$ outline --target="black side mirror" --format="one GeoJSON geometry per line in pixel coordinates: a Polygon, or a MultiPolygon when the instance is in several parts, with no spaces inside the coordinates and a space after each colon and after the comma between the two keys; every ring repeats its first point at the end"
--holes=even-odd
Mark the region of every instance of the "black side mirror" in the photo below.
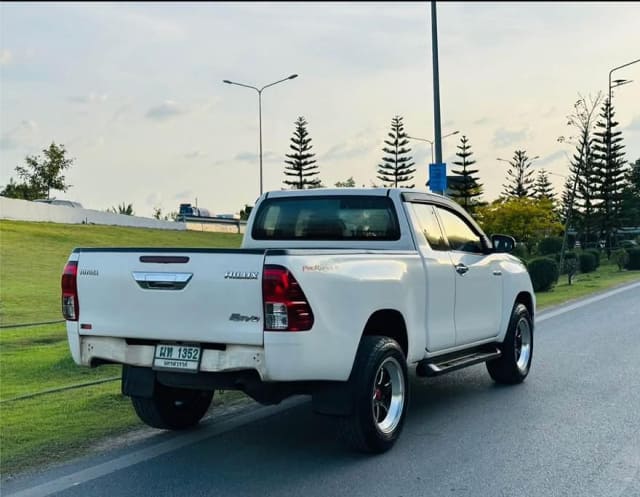
{"type": "Polygon", "coordinates": [[[496,234],[491,236],[492,245],[495,253],[510,253],[514,250],[516,243],[514,238],[510,236],[504,235],[496,234]]]}

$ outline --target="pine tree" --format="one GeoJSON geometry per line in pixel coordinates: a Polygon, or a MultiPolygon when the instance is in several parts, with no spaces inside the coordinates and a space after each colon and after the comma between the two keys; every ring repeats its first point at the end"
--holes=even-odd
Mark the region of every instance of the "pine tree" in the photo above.
{"type": "Polygon", "coordinates": [[[571,209],[575,209],[574,200],[572,197],[574,183],[575,181],[575,175],[571,175],[566,179],[560,201],[559,216],[563,224],[566,223],[570,208],[571,209]]]}
{"type": "Polygon", "coordinates": [[[596,228],[598,222],[594,205],[596,190],[596,185],[593,142],[595,116],[602,96],[598,94],[595,98],[590,97],[588,101],[582,95],[574,105],[574,112],[567,117],[568,125],[578,130],[578,138],[575,151],[570,161],[570,181],[563,195],[563,215],[567,212],[566,203],[571,195],[575,192],[572,199],[572,224],[578,232],[578,238],[582,240],[584,248],[588,246],[593,241],[597,241],[596,228]],[[577,177],[577,184],[573,184],[577,177]]]}
{"type": "Polygon", "coordinates": [[[538,199],[538,200],[547,199],[555,203],[556,200],[553,186],[549,179],[547,171],[544,169],[539,169],[537,177],[534,186],[534,197],[538,199]]]}
{"type": "Polygon", "coordinates": [[[311,139],[308,134],[307,127],[307,121],[301,115],[295,122],[295,129],[292,138],[290,147],[294,153],[284,155],[289,159],[284,161],[287,165],[284,172],[287,177],[283,182],[294,189],[315,188],[321,187],[321,179],[312,177],[319,174],[318,167],[314,158],[315,154],[311,152],[311,139]]]}
{"type": "Polygon", "coordinates": [[[609,256],[612,244],[612,236],[621,224],[621,212],[625,173],[625,163],[622,140],[622,132],[616,129],[619,123],[614,120],[615,113],[609,101],[605,99],[600,116],[600,120],[596,124],[595,138],[593,146],[594,150],[596,187],[596,209],[599,215],[601,236],[605,241],[609,256]]]}
{"type": "Polygon", "coordinates": [[[528,157],[525,151],[521,150],[515,150],[513,159],[508,161],[511,167],[507,172],[507,183],[503,185],[504,190],[503,192],[506,197],[517,197],[521,198],[528,197],[532,197],[534,193],[533,184],[534,184],[532,162],[528,157]]]}
{"type": "Polygon", "coordinates": [[[452,163],[460,169],[452,169],[452,173],[461,176],[461,182],[452,182],[450,186],[452,192],[450,196],[468,211],[472,212],[474,208],[478,203],[478,197],[483,193],[483,185],[478,182],[479,178],[475,175],[479,170],[470,168],[477,162],[471,158],[473,154],[467,137],[464,134],[461,139],[461,144],[457,146],[458,150],[455,155],[460,159],[452,163]]]}
{"type": "Polygon", "coordinates": [[[395,116],[392,120],[391,127],[391,131],[388,133],[389,139],[384,141],[387,146],[382,149],[388,155],[382,158],[382,163],[378,165],[377,178],[391,186],[396,187],[401,186],[407,188],[413,188],[414,184],[409,185],[405,184],[414,178],[415,168],[412,167],[415,165],[410,155],[411,149],[407,147],[409,142],[407,135],[404,131],[403,118],[399,116],[395,116]]]}
{"type": "Polygon", "coordinates": [[[631,165],[626,177],[626,183],[623,194],[622,209],[622,218],[625,226],[634,227],[640,226],[640,159],[637,159],[634,164],[631,165]]]}

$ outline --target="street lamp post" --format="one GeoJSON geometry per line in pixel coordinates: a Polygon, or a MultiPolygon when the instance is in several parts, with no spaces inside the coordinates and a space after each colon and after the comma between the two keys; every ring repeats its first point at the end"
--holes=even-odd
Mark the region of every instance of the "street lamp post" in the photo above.
{"type": "MultiPolygon", "coordinates": [[[[422,141],[427,142],[430,144],[431,148],[431,163],[434,163],[434,141],[423,138],[414,137],[410,136],[407,135],[406,138],[414,140],[422,141]]],[[[459,133],[459,130],[457,130],[444,136],[441,138],[443,139],[447,137],[455,135],[459,133]]]]}
{"type": "MultiPolygon", "coordinates": [[[[630,83],[630,81],[622,79],[613,81],[616,85],[612,86],[612,76],[613,72],[636,63],[640,62],[640,58],[636,60],[632,61],[614,68],[609,71],[608,82],[608,99],[607,122],[607,170],[611,171],[611,157],[612,135],[611,125],[612,97],[612,89],[619,86],[630,83]]],[[[609,229],[607,226],[607,241],[606,239],[607,247],[607,255],[610,256],[611,244],[611,234],[609,229]]],[[[605,208],[608,216],[610,209],[610,201],[608,197],[605,208]]]]}
{"type": "Polygon", "coordinates": [[[262,91],[267,88],[288,80],[294,79],[298,77],[297,73],[264,86],[259,89],[256,87],[223,79],[223,83],[240,86],[252,89],[258,93],[259,107],[259,153],[260,175],[260,195],[263,195],[263,168],[262,145],[262,130],[261,107],[261,101],[262,91]]]}
{"type": "MultiPolygon", "coordinates": [[[[414,140],[423,141],[429,143],[431,147],[431,162],[433,165],[434,161],[434,141],[428,139],[409,136],[407,134],[406,138],[414,140]]],[[[450,133],[442,137],[442,139],[446,138],[447,137],[455,135],[459,133],[459,129],[455,131],[450,133]]],[[[445,191],[441,193],[444,195],[445,191]]]]}

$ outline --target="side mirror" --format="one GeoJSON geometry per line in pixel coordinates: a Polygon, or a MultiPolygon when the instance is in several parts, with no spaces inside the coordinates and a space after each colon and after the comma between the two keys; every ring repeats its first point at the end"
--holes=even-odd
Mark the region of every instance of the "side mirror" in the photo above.
{"type": "Polygon", "coordinates": [[[514,250],[516,243],[514,238],[510,236],[504,235],[496,234],[491,236],[492,245],[495,253],[510,253],[514,250]]]}

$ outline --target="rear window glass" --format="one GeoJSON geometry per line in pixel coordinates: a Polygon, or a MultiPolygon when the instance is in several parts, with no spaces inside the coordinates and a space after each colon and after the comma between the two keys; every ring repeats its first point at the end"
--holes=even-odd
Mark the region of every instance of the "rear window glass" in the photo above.
{"type": "Polygon", "coordinates": [[[315,197],[267,198],[261,205],[252,228],[252,238],[259,240],[378,240],[382,241],[397,240],[401,237],[397,218],[392,201],[388,197],[370,196],[337,196],[315,197]]]}

